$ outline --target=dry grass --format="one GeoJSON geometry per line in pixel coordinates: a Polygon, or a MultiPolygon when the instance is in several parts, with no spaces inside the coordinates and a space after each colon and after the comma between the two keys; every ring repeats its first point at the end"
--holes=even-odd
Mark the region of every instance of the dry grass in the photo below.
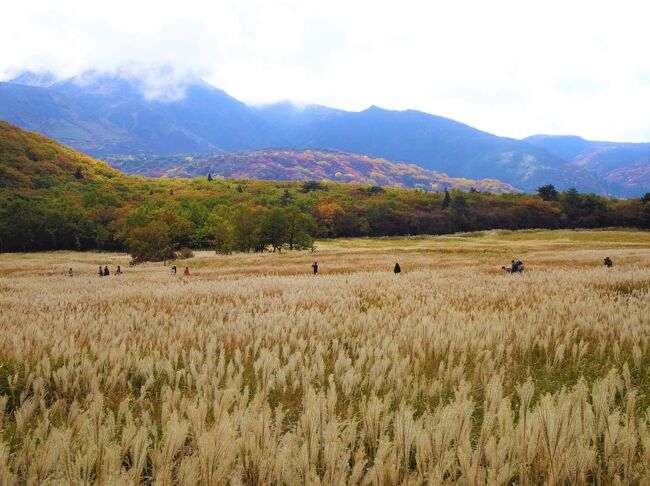
{"type": "Polygon", "coordinates": [[[0,256],[0,484],[437,484],[647,484],[650,480],[650,350],[650,233],[612,231],[491,233],[459,237],[319,242],[317,253],[218,256],[205,252],[179,264],[178,277],[158,263],[128,268],[126,255],[63,253],[0,256]],[[523,259],[529,271],[523,275],[506,276],[497,269],[512,258],[523,259]],[[100,278],[95,275],[98,264],[122,265],[125,275],[100,278]],[[311,261],[318,260],[322,275],[309,275],[311,261]],[[611,271],[600,266],[607,254],[616,262],[611,271]],[[186,263],[194,275],[185,281],[180,275],[186,263]],[[397,276],[390,270],[397,260],[405,273],[397,276]],[[78,272],[74,279],[63,276],[70,265],[78,272]]]}

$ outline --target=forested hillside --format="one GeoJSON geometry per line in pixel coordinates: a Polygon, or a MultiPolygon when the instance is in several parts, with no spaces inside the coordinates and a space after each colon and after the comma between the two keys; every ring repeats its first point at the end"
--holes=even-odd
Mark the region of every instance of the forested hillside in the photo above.
{"type": "Polygon", "coordinates": [[[315,237],[435,234],[486,229],[557,228],[623,226],[650,228],[650,195],[642,199],[617,200],[571,191],[557,193],[548,186],[538,195],[451,191],[437,192],[383,188],[379,186],[312,181],[285,182],[196,178],[191,180],[126,176],[103,163],[68,149],[42,136],[23,131],[6,123],[0,123],[0,249],[5,252],[62,249],[129,250],[137,260],[166,258],[182,247],[213,248],[220,252],[276,250],[311,247],[315,237]]]}
{"type": "Polygon", "coordinates": [[[521,192],[512,186],[494,179],[484,179],[476,180],[450,177],[443,173],[434,172],[412,164],[390,162],[380,158],[373,158],[363,155],[327,150],[303,150],[268,149],[198,156],[120,157],[112,157],[107,160],[112,166],[132,175],[176,177],[218,176],[235,179],[289,180],[298,181],[315,180],[367,184],[400,188],[417,188],[432,191],[438,191],[446,189],[477,190],[499,193],[504,192],[521,192]]]}
{"type": "Polygon", "coordinates": [[[576,136],[561,136],[537,135],[525,139],[531,144],[539,147],[568,161],[575,166],[583,168],[595,174],[612,186],[627,188],[629,193],[644,191],[650,189],[650,143],[624,143],[586,140],[576,136]]]}

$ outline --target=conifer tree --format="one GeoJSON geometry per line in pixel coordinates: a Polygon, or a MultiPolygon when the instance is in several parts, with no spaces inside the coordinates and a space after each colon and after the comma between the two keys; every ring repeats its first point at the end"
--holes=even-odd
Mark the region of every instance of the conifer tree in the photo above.
{"type": "Polygon", "coordinates": [[[451,202],[451,198],[449,193],[447,189],[445,189],[445,194],[442,203],[442,207],[443,209],[447,209],[450,206],[451,202]]]}

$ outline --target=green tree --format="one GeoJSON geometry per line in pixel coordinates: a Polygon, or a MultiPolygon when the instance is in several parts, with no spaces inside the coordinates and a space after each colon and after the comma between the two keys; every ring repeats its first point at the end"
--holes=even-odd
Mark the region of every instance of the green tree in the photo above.
{"type": "Polygon", "coordinates": [[[302,186],[301,191],[301,192],[306,193],[308,193],[314,191],[327,191],[328,187],[324,184],[318,181],[312,180],[308,181],[305,181],[302,186]]]}
{"type": "Polygon", "coordinates": [[[311,215],[303,212],[295,206],[290,206],[285,211],[287,222],[287,241],[290,250],[298,249],[313,248],[313,235],[316,231],[317,227],[315,220],[311,215]]]}
{"type": "Polygon", "coordinates": [[[233,238],[234,246],[240,251],[246,252],[259,249],[261,238],[261,230],[259,222],[259,212],[253,210],[246,205],[240,204],[234,208],[230,219],[233,229],[233,238]]]}
{"type": "Polygon", "coordinates": [[[471,214],[466,198],[462,193],[458,192],[453,196],[450,206],[451,213],[453,214],[453,219],[456,231],[468,231],[474,228],[470,220],[471,214]]]}
{"type": "Polygon", "coordinates": [[[263,239],[271,245],[274,251],[281,251],[282,247],[288,242],[289,224],[285,211],[280,208],[272,208],[263,216],[261,228],[263,239]]]}
{"type": "Polygon", "coordinates": [[[163,222],[152,222],[145,226],[132,228],[128,231],[125,242],[128,252],[131,254],[133,263],[139,263],[147,261],[163,261],[174,257],[173,246],[169,234],[169,227],[163,222]]]}
{"type": "Polygon", "coordinates": [[[294,198],[289,189],[285,189],[281,197],[280,198],[279,202],[282,207],[284,207],[288,206],[293,202],[294,198]]]}
{"type": "Polygon", "coordinates": [[[641,203],[645,204],[650,203],[650,192],[646,192],[640,199],[641,203]]]}
{"type": "Polygon", "coordinates": [[[449,193],[447,189],[445,189],[444,193],[444,197],[442,203],[442,207],[443,209],[447,209],[450,206],[451,202],[451,198],[449,193]]]}
{"type": "Polygon", "coordinates": [[[468,206],[467,201],[465,197],[462,193],[457,193],[454,197],[451,202],[450,207],[453,212],[460,215],[466,215],[469,209],[468,206]]]}
{"type": "Polygon", "coordinates": [[[554,201],[558,199],[558,192],[552,184],[547,184],[538,188],[537,191],[538,195],[545,201],[554,201]]]}
{"type": "Polygon", "coordinates": [[[233,227],[227,219],[220,217],[216,217],[213,222],[214,228],[214,245],[216,253],[223,254],[231,254],[235,245],[233,227]]]}

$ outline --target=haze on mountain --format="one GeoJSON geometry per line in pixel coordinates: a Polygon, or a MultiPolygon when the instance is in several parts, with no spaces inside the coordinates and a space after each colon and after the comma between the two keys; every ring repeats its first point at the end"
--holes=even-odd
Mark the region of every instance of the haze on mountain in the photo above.
{"type": "Polygon", "coordinates": [[[24,71],[52,71],[59,80],[91,70],[107,73],[127,72],[146,81],[148,98],[165,97],[185,78],[196,75],[250,105],[293,99],[355,112],[374,105],[393,110],[415,109],[441,115],[501,136],[520,138],[537,133],[581,135],[591,140],[650,141],[650,122],[646,108],[650,95],[650,57],[646,56],[650,38],[646,17],[647,5],[640,0],[622,0],[618,2],[548,0],[542,4],[514,0],[434,2],[415,0],[399,4],[385,0],[278,1],[188,0],[181,2],[142,0],[27,2],[5,2],[0,17],[0,43],[7,47],[0,58],[0,80],[8,80],[24,71]]]}
{"type": "MultiPolygon", "coordinates": [[[[97,157],[190,154],[204,154],[276,147],[292,149],[331,149],[383,158],[390,161],[410,163],[454,177],[498,179],[519,189],[533,191],[539,186],[551,182],[561,189],[575,187],[583,191],[628,195],[627,186],[606,179],[543,148],[525,141],[496,136],[450,119],[413,110],[395,111],[373,106],[360,112],[340,110],[317,105],[302,105],[284,102],[262,106],[248,106],[196,77],[179,86],[177,96],[148,99],[142,79],[121,75],[109,75],[90,72],[78,77],[52,82],[47,74],[24,73],[10,82],[0,83],[0,118],[26,129],[43,133],[73,148],[97,157]]],[[[631,192],[642,191],[645,187],[634,187],[631,192]]]]}
{"type": "Polygon", "coordinates": [[[70,146],[98,156],[122,154],[129,160],[148,155],[190,155],[277,148],[296,150],[335,150],[419,165],[425,169],[468,178],[497,178],[529,192],[546,183],[619,196],[636,195],[646,188],[645,144],[634,148],[638,156],[626,157],[630,147],[608,152],[607,161],[590,157],[576,161],[525,137],[538,133],[582,135],[586,139],[649,143],[650,64],[646,6],[641,0],[623,0],[619,2],[547,0],[543,5],[515,0],[435,2],[416,0],[400,4],[386,0],[279,1],[188,0],[184,2],[115,0],[109,3],[77,0],[7,2],[0,16],[0,43],[7,47],[0,58],[0,80],[15,80],[0,86],[0,116],[23,127],[49,134],[70,146]]]}

